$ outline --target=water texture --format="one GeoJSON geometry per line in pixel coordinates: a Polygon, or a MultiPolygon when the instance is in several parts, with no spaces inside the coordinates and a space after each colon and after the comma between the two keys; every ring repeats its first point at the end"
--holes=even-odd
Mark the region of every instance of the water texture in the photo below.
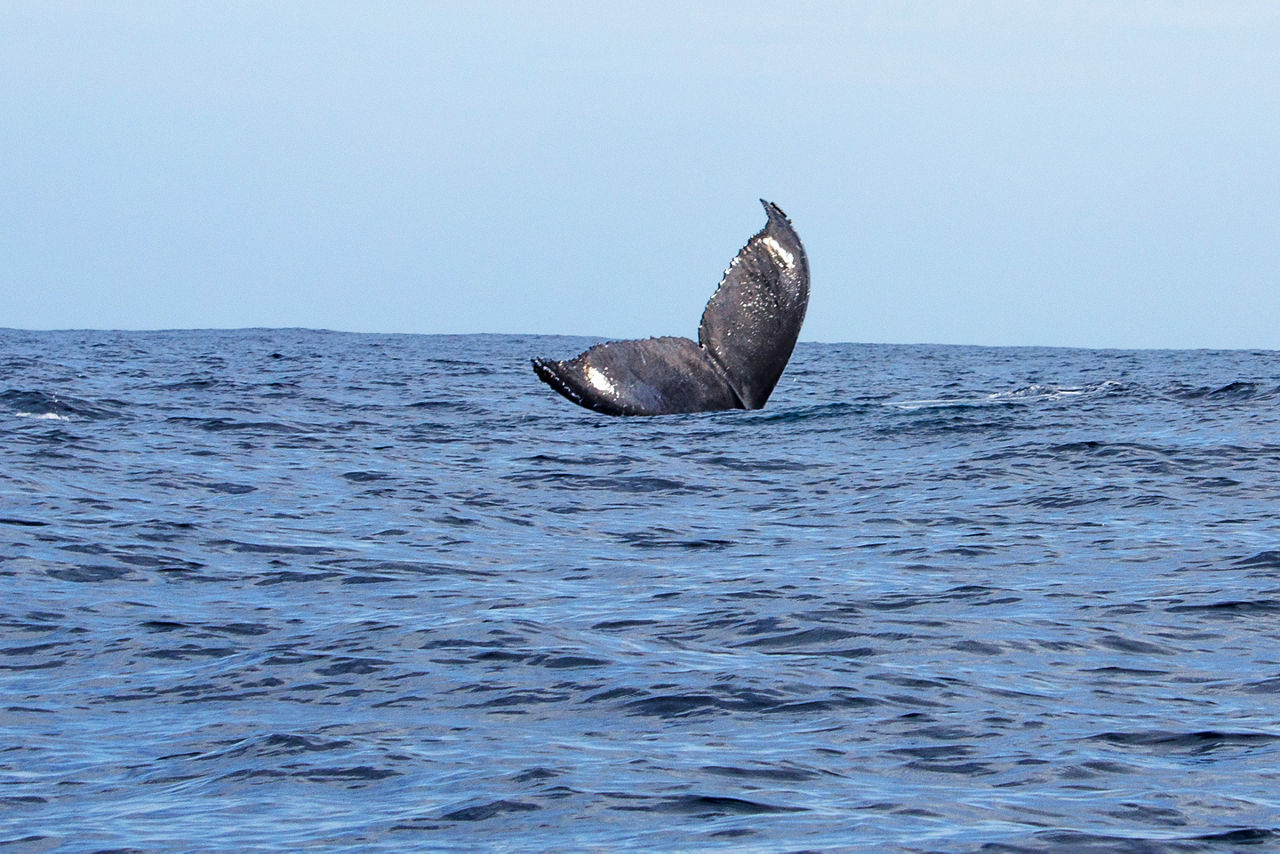
{"type": "Polygon", "coordinates": [[[589,340],[508,336],[418,337],[255,329],[244,332],[0,332],[0,843],[17,850],[170,849],[757,849],[1198,851],[1280,846],[1280,354],[802,344],[766,410],[617,420],[573,407],[534,378],[528,356],[571,357],[589,340]]]}

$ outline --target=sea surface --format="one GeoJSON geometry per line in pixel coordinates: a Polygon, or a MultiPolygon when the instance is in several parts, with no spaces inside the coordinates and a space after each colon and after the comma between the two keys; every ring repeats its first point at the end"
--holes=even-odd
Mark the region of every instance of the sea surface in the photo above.
{"type": "Polygon", "coordinates": [[[619,420],[576,408],[534,378],[529,356],[572,357],[591,340],[532,336],[387,336],[314,331],[30,332],[0,330],[0,846],[8,850],[569,850],[1226,851],[1280,848],[1280,353],[802,344],[765,410],[619,420]]]}

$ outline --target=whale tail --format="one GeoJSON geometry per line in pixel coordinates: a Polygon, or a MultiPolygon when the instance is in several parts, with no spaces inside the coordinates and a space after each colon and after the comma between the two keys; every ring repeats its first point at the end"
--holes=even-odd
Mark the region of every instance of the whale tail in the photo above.
{"type": "Polygon", "coordinates": [[[679,336],[610,342],[594,346],[573,359],[562,361],[532,359],[536,376],[574,403],[610,415],[652,415],[763,407],[786,366],[804,320],[809,296],[809,269],[804,249],[789,220],[778,206],[762,199],[768,219],[764,228],[752,237],[734,258],[703,312],[696,342],[679,336]]]}

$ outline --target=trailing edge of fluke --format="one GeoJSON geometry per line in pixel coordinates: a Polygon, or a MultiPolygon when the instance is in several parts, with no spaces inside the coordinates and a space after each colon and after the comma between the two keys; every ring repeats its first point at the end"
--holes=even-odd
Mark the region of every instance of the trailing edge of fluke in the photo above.
{"type": "Polygon", "coordinates": [[[536,375],[567,399],[587,408],[610,415],[655,415],[763,407],[788,362],[803,323],[809,296],[809,267],[802,243],[786,216],[776,204],[761,200],[768,217],[765,227],[748,241],[731,263],[703,312],[696,342],[679,336],[609,342],[596,345],[570,360],[531,359],[536,375]]]}

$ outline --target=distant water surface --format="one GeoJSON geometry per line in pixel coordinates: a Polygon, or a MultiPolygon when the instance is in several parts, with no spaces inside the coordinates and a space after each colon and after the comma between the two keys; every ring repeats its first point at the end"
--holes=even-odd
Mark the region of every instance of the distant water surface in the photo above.
{"type": "Polygon", "coordinates": [[[251,329],[245,332],[0,332],[0,843],[19,849],[548,849],[1233,850],[1251,843],[1280,848],[1280,354],[802,344],[766,410],[617,420],[574,407],[535,379],[528,356],[574,356],[589,340],[511,336],[430,337],[251,329]]]}

